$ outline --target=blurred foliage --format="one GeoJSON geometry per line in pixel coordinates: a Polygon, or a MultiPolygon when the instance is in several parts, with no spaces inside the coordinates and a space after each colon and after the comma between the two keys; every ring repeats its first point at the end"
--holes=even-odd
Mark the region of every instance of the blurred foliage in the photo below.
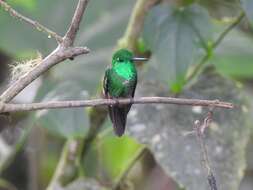
{"type": "Polygon", "coordinates": [[[128,168],[131,163],[133,157],[138,151],[144,147],[133,139],[127,136],[121,138],[115,137],[111,128],[111,124],[107,121],[104,126],[105,130],[101,133],[93,143],[92,148],[89,152],[87,156],[84,160],[84,171],[86,176],[93,177],[97,177],[103,182],[109,184],[113,184],[118,180],[119,176],[123,174],[128,168]],[[90,171],[97,171],[94,173],[90,171]]]}
{"type": "Polygon", "coordinates": [[[216,53],[214,53],[214,55],[210,61],[213,65],[214,64],[217,69],[221,74],[239,79],[249,79],[253,77],[253,68],[252,61],[253,57],[252,53],[253,49],[253,40],[250,36],[243,33],[239,31],[232,31],[232,32],[228,34],[224,40],[217,49],[216,53]]]}
{"type": "Polygon", "coordinates": [[[119,175],[123,172],[129,167],[129,163],[131,159],[131,158],[138,150],[142,148],[137,142],[132,139],[128,137],[125,137],[119,138],[112,136],[108,136],[110,137],[104,138],[100,141],[97,142],[97,147],[99,152],[100,164],[104,165],[105,167],[104,169],[108,172],[109,176],[113,179],[116,180],[119,175]]]}
{"type": "MultiPolygon", "coordinates": [[[[185,90],[185,77],[190,68],[199,62],[203,55],[210,54],[210,59],[208,63],[213,65],[219,73],[234,79],[244,80],[253,78],[252,54],[253,44],[251,33],[244,32],[238,28],[228,34],[224,40],[213,53],[211,47],[213,40],[232,22],[224,22],[233,20],[241,10],[239,0],[182,0],[179,8],[170,4],[160,4],[151,9],[146,18],[142,38],[138,42],[138,48],[142,54],[151,49],[151,60],[139,72],[139,81],[152,81],[148,86],[138,85],[139,90],[137,96],[144,95],[161,95],[168,96],[168,90],[188,98],[221,99],[244,105],[244,101],[239,96],[241,90],[226,79],[216,76],[214,80],[205,76],[198,79],[196,85],[185,90]]],[[[92,144],[87,155],[83,160],[84,177],[76,180],[64,189],[104,189],[104,185],[111,187],[128,168],[133,158],[143,146],[139,143],[147,144],[156,161],[162,168],[168,176],[172,177],[180,184],[188,189],[206,189],[205,173],[201,166],[198,144],[192,136],[183,137],[181,134],[185,131],[191,130],[194,120],[201,118],[204,114],[195,113],[191,108],[155,105],[137,105],[131,110],[127,129],[134,138],[127,136],[120,138],[112,136],[111,123],[106,123],[102,131],[92,144]]],[[[42,78],[34,101],[85,99],[92,97],[100,84],[106,66],[110,64],[111,56],[115,46],[124,33],[135,1],[111,0],[102,1],[97,0],[90,1],[76,40],[76,45],[87,46],[92,50],[90,54],[76,58],[72,61],[68,60],[56,66],[42,78]]],[[[215,110],[214,125],[208,132],[207,137],[211,155],[211,162],[218,177],[218,182],[223,188],[232,189],[238,187],[245,167],[244,153],[249,133],[248,120],[240,108],[233,111],[215,110]]],[[[6,12],[0,9],[0,43],[0,50],[19,59],[32,57],[38,50],[44,57],[56,47],[54,39],[9,16],[6,12]]],[[[7,0],[11,5],[21,13],[38,21],[61,35],[65,33],[69,24],[78,0],[71,1],[67,0],[7,0]]],[[[86,109],[40,110],[33,115],[33,120],[37,125],[46,129],[55,139],[84,137],[88,134],[90,123],[86,109]]],[[[41,166],[41,183],[45,186],[52,174],[60,151],[53,148],[45,152],[41,166]]],[[[243,8],[249,21],[253,24],[252,6],[252,0],[241,0],[243,8]]],[[[49,141],[50,146],[54,146],[54,142],[49,141]]]]}
{"type": "Polygon", "coordinates": [[[158,5],[152,9],[147,17],[144,29],[144,37],[155,58],[153,65],[157,69],[160,74],[160,80],[167,82],[169,84],[169,88],[175,93],[179,93],[182,89],[185,82],[185,76],[190,65],[196,62],[199,58],[203,56],[203,51],[201,54],[201,50],[208,51],[208,43],[210,43],[212,39],[212,27],[208,13],[205,9],[197,5],[192,5],[190,6],[177,8],[169,5],[158,5]]]}

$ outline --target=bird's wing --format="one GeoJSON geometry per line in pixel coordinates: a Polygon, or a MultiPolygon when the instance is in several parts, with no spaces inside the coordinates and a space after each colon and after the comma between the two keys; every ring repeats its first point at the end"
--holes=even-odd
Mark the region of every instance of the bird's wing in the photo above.
{"type": "MultiPolygon", "coordinates": [[[[126,114],[127,114],[124,107],[122,108],[116,105],[113,106],[109,105],[108,108],[110,118],[113,124],[113,127],[116,135],[118,136],[122,136],[125,130],[126,118],[126,114]]],[[[109,82],[108,77],[110,70],[110,68],[108,68],[105,72],[104,78],[103,81],[103,93],[105,98],[112,98],[109,93],[109,82]]]]}
{"type": "MultiPolygon", "coordinates": [[[[127,115],[132,105],[133,104],[127,104],[129,105],[118,106],[114,106],[110,108],[109,107],[110,116],[112,119],[115,133],[119,136],[121,136],[124,134],[126,123],[127,115]]],[[[137,83],[137,75],[136,78],[131,82],[126,83],[126,85],[131,85],[128,87],[132,90],[131,91],[127,97],[132,98],[134,97],[134,95],[137,83]]]]}

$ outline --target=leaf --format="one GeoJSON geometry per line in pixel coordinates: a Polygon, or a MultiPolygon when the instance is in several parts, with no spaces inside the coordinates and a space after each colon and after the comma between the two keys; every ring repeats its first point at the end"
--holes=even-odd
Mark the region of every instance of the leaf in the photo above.
{"type": "MultiPolygon", "coordinates": [[[[175,181],[187,190],[193,190],[200,189],[205,190],[209,189],[207,181],[206,169],[202,165],[201,149],[196,139],[195,135],[189,135],[189,132],[193,130],[194,121],[204,119],[208,111],[207,109],[196,107],[169,105],[146,105],[142,106],[134,105],[128,117],[128,122],[127,131],[141,143],[147,144],[155,159],[159,165],[163,168],[167,175],[173,177],[175,181]]],[[[245,149],[249,139],[250,133],[248,115],[244,110],[248,109],[245,102],[245,98],[239,89],[231,82],[217,75],[206,73],[199,78],[198,82],[189,89],[184,91],[179,97],[195,98],[202,99],[218,99],[232,102],[239,107],[233,110],[215,109],[214,112],[213,121],[210,127],[205,134],[205,138],[209,155],[209,159],[217,181],[218,189],[223,190],[237,190],[241,181],[246,164],[245,161],[245,149]]],[[[166,89],[162,88],[159,82],[153,82],[152,85],[143,83],[137,90],[137,96],[168,96],[166,89]]]]}
{"type": "MultiPolygon", "coordinates": [[[[35,115],[36,122],[40,124],[43,127],[47,129],[52,133],[58,135],[68,138],[75,137],[83,137],[88,130],[89,124],[89,120],[88,115],[84,108],[71,108],[67,109],[45,110],[37,111],[35,115]]],[[[65,83],[54,85],[48,85],[48,83],[44,83],[44,85],[39,89],[38,96],[42,96],[41,102],[51,101],[68,100],[78,100],[83,99],[88,97],[87,92],[80,87],[82,86],[78,86],[74,83],[70,81],[63,82],[65,83]],[[50,90],[44,90],[49,87],[50,86],[53,88],[50,90]],[[40,94],[41,93],[46,92],[45,96],[40,94]]]]}
{"type": "Polygon", "coordinates": [[[253,78],[253,68],[252,61],[253,57],[252,53],[253,49],[253,39],[243,33],[235,30],[230,32],[219,46],[216,51],[216,52],[212,58],[210,59],[210,63],[212,63],[221,74],[232,77],[243,79],[248,79],[253,78]]]}
{"type": "Polygon", "coordinates": [[[212,38],[212,27],[208,13],[204,9],[197,5],[193,5],[182,8],[175,8],[166,4],[167,5],[159,5],[153,8],[147,18],[144,27],[144,34],[143,32],[144,39],[151,50],[154,56],[153,60],[151,62],[151,66],[157,69],[159,73],[159,79],[164,82],[168,83],[172,91],[177,92],[183,88],[186,73],[190,65],[196,62],[203,53],[203,49],[208,50],[208,43],[212,38]]]}
{"type": "Polygon", "coordinates": [[[241,0],[242,6],[245,12],[248,19],[252,26],[253,26],[253,10],[252,12],[253,8],[253,1],[251,0],[241,0]]]}
{"type": "Polygon", "coordinates": [[[129,167],[129,163],[135,154],[142,146],[137,143],[132,139],[126,136],[120,138],[113,136],[105,136],[99,143],[98,141],[97,147],[99,151],[100,157],[99,155],[100,161],[100,162],[109,175],[111,179],[112,179],[116,180],[119,175],[123,172],[129,167]]]}

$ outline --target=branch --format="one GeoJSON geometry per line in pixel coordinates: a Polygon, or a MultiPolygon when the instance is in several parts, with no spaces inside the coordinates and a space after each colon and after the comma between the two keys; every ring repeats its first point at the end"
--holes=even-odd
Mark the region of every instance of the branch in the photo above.
{"type": "Polygon", "coordinates": [[[95,99],[91,100],[61,101],[54,101],[37,103],[23,104],[6,104],[4,103],[0,104],[0,113],[26,111],[31,111],[45,109],[69,108],[78,107],[91,107],[111,105],[123,104],[172,104],[192,106],[215,107],[230,109],[234,108],[233,104],[226,102],[222,102],[218,100],[210,100],[188,99],[179,98],[163,97],[140,97],[142,98],[126,99],[95,99]]]}
{"type": "MultiPolygon", "coordinates": [[[[224,30],[215,41],[212,46],[213,49],[217,48],[218,46],[229,32],[241,22],[245,15],[244,11],[243,13],[242,11],[241,13],[235,20],[235,21],[224,30]]],[[[211,55],[210,53],[207,53],[200,61],[195,67],[194,69],[189,76],[188,76],[186,81],[191,81],[197,74],[205,63],[210,59],[211,55]]]]}
{"type": "Polygon", "coordinates": [[[90,0],[79,0],[75,13],[72,19],[72,21],[68,30],[66,34],[65,35],[64,40],[65,46],[70,47],[68,46],[72,46],[76,37],[76,35],[80,25],[84,12],[88,4],[88,1],[90,0]]]}
{"type": "Polygon", "coordinates": [[[36,29],[45,33],[49,36],[51,36],[55,38],[58,43],[64,42],[63,41],[62,37],[53,31],[44,26],[38,22],[31,19],[27,17],[26,17],[19,13],[15,10],[8,4],[2,0],[0,0],[0,6],[2,6],[5,11],[6,11],[12,16],[27,23],[31,25],[36,29]]]}
{"type": "Polygon", "coordinates": [[[212,114],[211,110],[208,114],[208,115],[204,120],[202,124],[199,120],[196,120],[195,122],[194,129],[196,133],[197,139],[200,146],[202,158],[203,160],[203,165],[205,168],[207,172],[207,179],[211,190],[217,190],[216,179],[213,173],[210,163],[208,155],[208,153],[205,141],[204,134],[205,131],[209,126],[211,122],[212,118],[212,114]]]}
{"type": "MultiPolygon", "coordinates": [[[[89,0],[79,0],[75,13],[73,17],[72,22],[67,33],[66,34],[62,42],[53,52],[43,59],[41,63],[25,75],[21,77],[14,83],[5,91],[3,93],[0,97],[0,102],[8,102],[10,101],[17,95],[27,86],[45,72],[55,65],[67,59],[71,59],[76,56],[89,53],[89,49],[86,47],[71,47],[76,36],[77,31],[86,6],[88,1],[89,0]]],[[[0,5],[5,5],[5,1],[4,3],[3,0],[0,0],[0,5]]],[[[9,5],[8,6],[8,10],[10,10],[14,11],[9,5]]],[[[22,18],[25,18],[21,14],[22,18]]]]}

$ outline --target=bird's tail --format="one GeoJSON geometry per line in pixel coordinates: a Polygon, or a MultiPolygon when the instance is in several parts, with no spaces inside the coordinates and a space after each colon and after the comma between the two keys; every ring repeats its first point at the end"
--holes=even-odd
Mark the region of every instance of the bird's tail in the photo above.
{"type": "Polygon", "coordinates": [[[109,106],[109,113],[111,121],[112,121],[115,134],[120,137],[121,136],[124,134],[126,123],[127,115],[131,106],[132,105],[119,106],[113,105],[115,106],[109,106]]]}

